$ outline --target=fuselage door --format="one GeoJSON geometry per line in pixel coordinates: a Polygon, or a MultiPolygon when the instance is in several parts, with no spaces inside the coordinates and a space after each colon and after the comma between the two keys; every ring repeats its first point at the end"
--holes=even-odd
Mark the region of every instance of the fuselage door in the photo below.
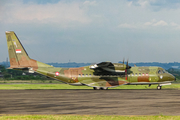
{"type": "Polygon", "coordinates": [[[70,70],[71,78],[71,79],[75,81],[76,82],[78,82],[78,70],[76,69],[72,69],[70,70]]]}

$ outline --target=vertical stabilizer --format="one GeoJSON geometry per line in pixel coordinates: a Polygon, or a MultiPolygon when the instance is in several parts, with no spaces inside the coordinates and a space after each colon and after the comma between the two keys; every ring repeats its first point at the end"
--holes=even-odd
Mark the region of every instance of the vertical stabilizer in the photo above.
{"type": "Polygon", "coordinates": [[[10,68],[18,68],[31,67],[33,63],[30,62],[33,62],[29,57],[27,53],[21,43],[16,35],[13,31],[6,31],[6,35],[8,48],[9,56],[10,64],[10,68]]]}
{"type": "Polygon", "coordinates": [[[9,58],[10,64],[10,68],[15,68],[19,69],[26,68],[31,68],[36,71],[39,67],[53,67],[49,65],[32,59],[29,57],[23,46],[16,35],[13,31],[6,31],[7,44],[8,46],[9,58]]]}

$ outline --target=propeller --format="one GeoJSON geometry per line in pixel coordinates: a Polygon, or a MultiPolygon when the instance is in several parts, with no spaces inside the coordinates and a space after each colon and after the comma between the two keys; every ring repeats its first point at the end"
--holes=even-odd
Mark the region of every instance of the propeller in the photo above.
{"type": "Polygon", "coordinates": [[[126,69],[130,69],[132,67],[128,65],[128,61],[127,59],[126,68],[126,69]]]}
{"type": "Polygon", "coordinates": [[[128,65],[128,59],[127,59],[125,72],[125,79],[128,80],[128,69],[130,69],[132,67],[128,65]]]}
{"type": "MultiPolygon", "coordinates": [[[[128,65],[128,58],[126,64],[126,69],[130,69],[132,67],[128,65]]],[[[125,62],[124,63],[125,59],[123,58],[123,65],[125,62]]]]}
{"type": "Polygon", "coordinates": [[[124,57],[123,59],[123,65],[124,63],[124,57]]]}

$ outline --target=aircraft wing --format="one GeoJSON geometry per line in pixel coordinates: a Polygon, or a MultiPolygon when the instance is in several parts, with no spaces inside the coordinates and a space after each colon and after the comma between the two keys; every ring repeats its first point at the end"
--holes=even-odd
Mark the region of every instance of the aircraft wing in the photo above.
{"type": "Polygon", "coordinates": [[[113,77],[99,77],[95,76],[90,78],[85,78],[85,77],[79,80],[79,82],[85,85],[92,87],[113,87],[125,84],[129,83],[123,78],[113,77]]]}
{"type": "Polygon", "coordinates": [[[102,63],[95,64],[90,66],[90,69],[92,69],[98,72],[114,72],[115,70],[115,69],[114,65],[110,62],[100,62],[102,63]]]}
{"type": "Polygon", "coordinates": [[[121,67],[118,67],[113,64],[114,63],[108,62],[100,62],[102,63],[95,64],[90,66],[90,69],[92,69],[97,73],[104,73],[108,74],[110,71],[111,73],[118,72],[125,72],[124,66],[122,64],[121,67]]]}
{"type": "Polygon", "coordinates": [[[113,67],[113,64],[110,62],[100,62],[102,63],[95,64],[89,67],[92,69],[96,69],[106,67],[113,67]]]}

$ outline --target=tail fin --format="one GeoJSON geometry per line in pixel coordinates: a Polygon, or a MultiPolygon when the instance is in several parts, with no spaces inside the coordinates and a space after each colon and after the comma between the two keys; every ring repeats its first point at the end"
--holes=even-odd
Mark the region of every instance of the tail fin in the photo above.
{"type": "Polygon", "coordinates": [[[10,64],[10,68],[16,68],[20,69],[27,68],[33,68],[35,70],[39,68],[37,67],[49,67],[51,66],[37,61],[30,58],[24,48],[16,35],[13,31],[6,31],[6,35],[8,48],[9,56],[10,64]]]}

